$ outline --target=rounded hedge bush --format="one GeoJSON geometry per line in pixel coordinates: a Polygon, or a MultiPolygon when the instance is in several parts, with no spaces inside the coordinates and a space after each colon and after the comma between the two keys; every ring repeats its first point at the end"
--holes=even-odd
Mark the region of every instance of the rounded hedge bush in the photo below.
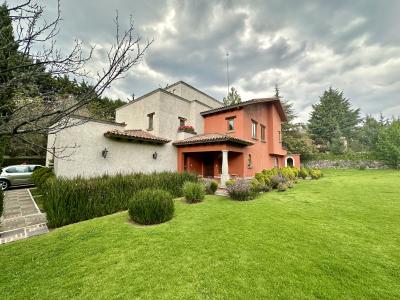
{"type": "Polygon", "coordinates": [[[46,181],[50,178],[54,178],[55,176],[54,171],[53,173],[52,169],[45,167],[42,167],[35,169],[32,174],[32,181],[35,186],[40,190],[46,181]]]}
{"type": "Polygon", "coordinates": [[[286,183],[281,182],[277,185],[277,189],[279,192],[283,192],[286,191],[288,187],[288,183],[286,183]]]}
{"type": "Polygon", "coordinates": [[[183,192],[185,199],[187,203],[197,203],[203,201],[204,198],[206,193],[206,189],[205,185],[201,183],[189,182],[185,182],[183,186],[183,192]]]}
{"type": "Polygon", "coordinates": [[[173,197],[169,192],[162,190],[155,189],[155,190],[150,189],[146,189],[136,193],[129,203],[128,211],[131,218],[134,222],[144,225],[148,225],[157,224],[163,223],[172,219],[174,212],[174,208],[173,197]]]}
{"type": "Polygon", "coordinates": [[[303,179],[306,179],[308,177],[308,173],[309,173],[307,169],[302,167],[302,169],[301,167],[298,175],[298,177],[299,177],[303,179]]]}
{"type": "Polygon", "coordinates": [[[313,169],[309,171],[309,173],[312,179],[318,179],[322,177],[322,173],[321,170],[317,169],[313,169]]]}
{"type": "Polygon", "coordinates": [[[214,195],[216,191],[218,188],[218,182],[212,179],[211,179],[205,178],[207,179],[203,179],[202,182],[205,186],[207,196],[208,195],[214,195]]]}

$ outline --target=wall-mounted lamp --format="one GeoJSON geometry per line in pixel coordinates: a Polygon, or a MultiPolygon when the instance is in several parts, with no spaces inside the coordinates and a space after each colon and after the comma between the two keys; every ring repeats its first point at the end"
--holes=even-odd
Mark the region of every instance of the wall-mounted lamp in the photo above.
{"type": "Polygon", "coordinates": [[[108,152],[107,148],[104,148],[104,151],[103,149],[101,153],[103,158],[105,159],[106,158],[109,151],[108,152]]]}
{"type": "Polygon", "coordinates": [[[158,152],[154,152],[152,156],[154,158],[152,159],[157,159],[158,154],[156,153],[158,152]]]}

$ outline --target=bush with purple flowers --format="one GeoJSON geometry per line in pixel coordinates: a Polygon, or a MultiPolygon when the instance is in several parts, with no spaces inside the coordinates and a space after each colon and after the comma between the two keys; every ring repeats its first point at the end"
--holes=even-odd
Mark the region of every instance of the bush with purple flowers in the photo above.
{"type": "Polygon", "coordinates": [[[243,179],[236,179],[234,183],[227,185],[227,190],[230,197],[235,200],[241,201],[245,201],[254,199],[256,195],[256,191],[253,189],[250,181],[243,179]]]}
{"type": "Polygon", "coordinates": [[[285,184],[286,184],[288,180],[284,177],[280,175],[275,175],[277,176],[272,176],[271,179],[271,184],[273,188],[277,188],[280,183],[285,184]]]}

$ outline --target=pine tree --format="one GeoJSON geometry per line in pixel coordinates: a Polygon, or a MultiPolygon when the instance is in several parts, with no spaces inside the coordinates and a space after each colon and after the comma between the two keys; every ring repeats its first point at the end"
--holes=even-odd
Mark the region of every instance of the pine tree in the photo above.
{"type": "Polygon", "coordinates": [[[311,136],[316,143],[322,145],[328,145],[335,136],[336,129],[339,129],[344,137],[348,140],[351,140],[354,136],[356,128],[360,121],[360,113],[359,109],[352,109],[349,100],[344,97],[342,92],[339,91],[330,87],[320,98],[320,102],[312,106],[313,110],[310,117],[308,126],[311,136]]]}
{"type": "Polygon", "coordinates": [[[5,118],[12,109],[12,104],[11,100],[13,97],[15,90],[14,84],[9,84],[13,77],[13,72],[9,69],[17,65],[18,55],[18,45],[15,41],[13,31],[12,23],[6,4],[0,5],[0,77],[0,114],[2,118],[5,118]]]}
{"type": "Polygon", "coordinates": [[[387,163],[389,165],[396,168],[400,168],[400,119],[395,119],[391,121],[393,122],[388,122],[387,125],[380,128],[376,145],[374,151],[376,158],[387,163]]]}
{"type": "MultiPolygon", "coordinates": [[[[8,117],[14,106],[12,100],[15,90],[13,84],[9,84],[13,77],[13,73],[10,71],[5,71],[16,65],[18,46],[14,39],[12,24],[6,4],[0,5],[0,124],[4,122],[8,117]]],[[[6,146],[8,143],[8,137],[2,137],[0,140],[0,165],[2,164],[6,146]]]]}
{"type": "Polygon", "coordinates": [[[236,104],[240,103],[241,102],[241,98],[237,91],[234,87],[232,87],[230,93],[229,91],[228,96],[223,98],[223,102],[225,106],[236,104]]]}
{"type": "Polygon", "coordinates": [[[346,150],[346,148],[344,142],[342,133],[339,128],[337,128],[334,133],[334,135],[330,143],[330,151],[335,154],[343,154],[346,150]]]}
{"type": "Polygon", "coordinates": [[[293,107],[292,103],[288,101],[283,99],[280,95],[280,90],[278,85],[276,83],[275,88],[275,97],[280,99],[282,106],[286,116],[287,121],[282,124],[282,143],[289,153],[293,153],[300,154],[303,159],[306,159],[312,155],[316,150],[313,144],[306,131],[300,124],[295,124],[294,121],[297,116],[293,107]]]}

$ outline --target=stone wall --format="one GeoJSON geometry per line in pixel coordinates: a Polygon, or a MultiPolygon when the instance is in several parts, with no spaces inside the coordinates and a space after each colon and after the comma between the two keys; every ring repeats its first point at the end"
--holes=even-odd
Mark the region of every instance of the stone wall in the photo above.
{"type": "Polygon", "coordinates": [[[340,160],[315,160],[311,161],[304,162],[301,164],[305,167],[312,168],[324,168],[345,169],[357,168],[364,169],[380,169],[387,168],[384,163],[377,161],[360,161],[340,160]]]}

